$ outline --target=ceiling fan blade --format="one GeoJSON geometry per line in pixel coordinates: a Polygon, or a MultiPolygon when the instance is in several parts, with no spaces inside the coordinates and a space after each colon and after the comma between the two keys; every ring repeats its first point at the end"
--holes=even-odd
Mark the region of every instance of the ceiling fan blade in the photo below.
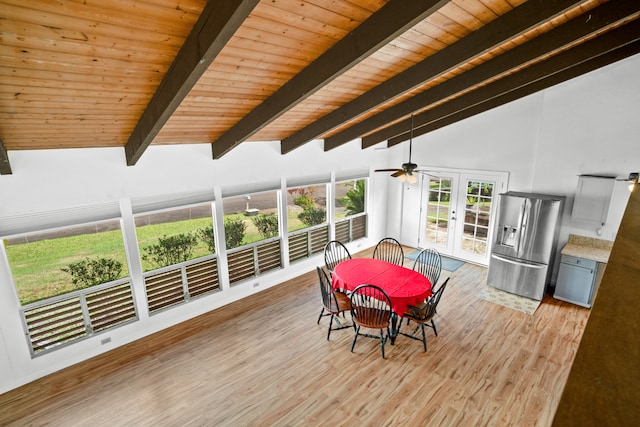
{"type": "Polygon", "coordinates": [[[403,170],[397,170],[395,173],[391,174],[391,177],[398,177],[404,175],[406,172],[403,170]]]}
{"type": "Polygon", "coordinates": [[[378,169],[373,172],[393,172],[402,171],[402,169],[395,168],[393,169],[378,169]]]}

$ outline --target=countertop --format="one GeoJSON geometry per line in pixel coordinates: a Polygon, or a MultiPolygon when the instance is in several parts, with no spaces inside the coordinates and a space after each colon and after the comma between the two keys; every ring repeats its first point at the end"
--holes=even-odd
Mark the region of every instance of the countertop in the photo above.
{"type": "Polygon", "coordinates": [[[607,263],[613,246],[613,241],[570,234],[568,243],[563,248],[561,252],[562,255],[568,255],[577,257],[596,261],[602,263],[607,263]]]}

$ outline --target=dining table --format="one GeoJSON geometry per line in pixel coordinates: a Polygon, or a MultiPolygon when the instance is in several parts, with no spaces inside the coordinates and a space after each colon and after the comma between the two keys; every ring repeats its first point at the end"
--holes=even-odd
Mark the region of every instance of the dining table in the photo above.
{"type": "Polygon", "coordinates": [[[417,305],[432,295],[432,284],[426,276],[414,270],[382,260],[370,258],[353,258],[341,262],[335,267],[332,277],[332,288],[350,292],[360,285],[365,284],[376,285],[385,291],[391,301],[392,317],[392,326],[390,332],[390,341],[393,346],[398,332],[397,321],[408,309],[410,305],[417,305]]]}

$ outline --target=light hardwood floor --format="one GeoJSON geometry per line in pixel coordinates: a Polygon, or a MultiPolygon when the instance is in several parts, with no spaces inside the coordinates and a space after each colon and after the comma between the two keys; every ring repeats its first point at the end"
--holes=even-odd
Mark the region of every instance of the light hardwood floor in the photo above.
{"type": "MultiPolygon", "coordinates": [[[[316,324],[321,305],[315,271],[245,299],[110,352],[0,396],[0,425],[103,426],[312,426],[321,425],[518,426],[550,426],[590,310],[546,297],[533,316],[487,302],[475,296],[485,283],[486,269],[467,263],[454,273],[444,270],[440,280],[452,277],[439,305],[436,320],[439,336],[427,329],[428,353],[424,353],[420,342],[403,337],[385,348],[386,359],[380,358],[379,341],[360,338],[353,353],[349,352],[353,333],[352,328],[333,332],[330,341],[326,341],[327,318],[316,324]]],[[[356,256],[370,256],[370,249],[356,256]]]]}

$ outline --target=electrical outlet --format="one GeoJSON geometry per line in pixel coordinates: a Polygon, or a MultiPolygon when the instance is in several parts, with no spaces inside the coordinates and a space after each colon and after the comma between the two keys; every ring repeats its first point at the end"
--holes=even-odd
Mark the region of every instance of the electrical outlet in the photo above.
{"type": "Polygon", "coordinates": [[[106,337],[101,340],[101,344],[103,345],[107,344],[111,342],[111,338],[110,337],[106,337]]]}

